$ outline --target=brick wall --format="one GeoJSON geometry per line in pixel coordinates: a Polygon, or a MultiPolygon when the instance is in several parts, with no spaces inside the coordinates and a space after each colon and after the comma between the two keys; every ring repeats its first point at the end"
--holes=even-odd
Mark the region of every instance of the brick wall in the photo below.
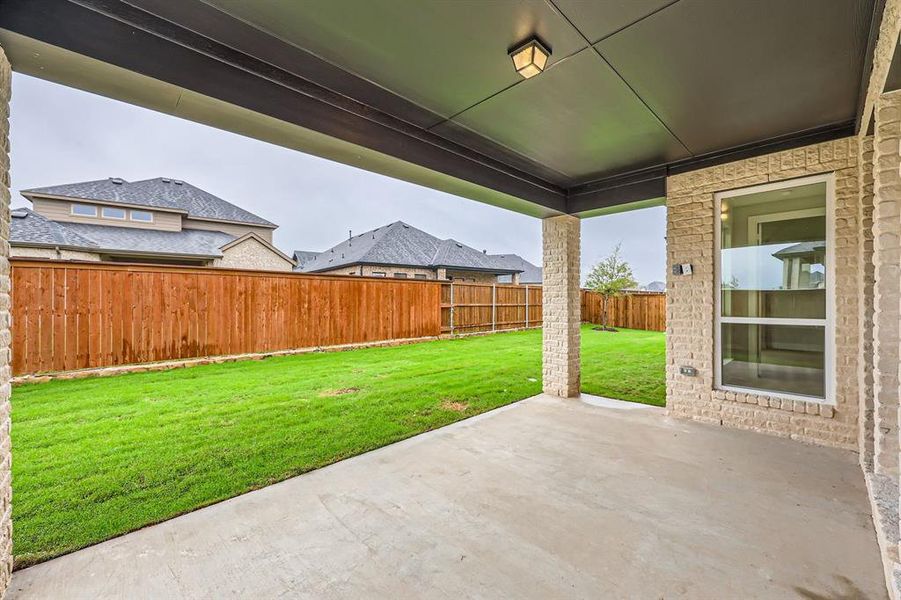
{"type": "Polygon", "coordinates": [[[464,281],[468,283],[481,283],[490,284],[497,283],[498,277],[494,274],[476,271],[469,271],[453,270],[447,269],[447,277],[457,281],[464,281]]]}
{"type": "Polygon", "coordinates": [[[477,283],[497,283],[497,275],[476,271],[470,271],[391,266],[387,265],[378,266],[368,265],[355,265],[321,273],[325,274],[354,275],[372,276],[375,272],[385,273],[387,277],[394,277],[395,273],[401,273],[406,274],[408,278],[413,278],[417,275],[425,275],[427,279],[432,280],[439,279],[444,280],[452,277],[454,280],[477,283]]]}
{"type": "Polygon", "coordinates": [[[545,393],[561,397],[574,397],[580,394],[580,338],[581,300],[579,284],[580,270],[580,220],[574,216],[565,215],[543,219],[543,389],[545,393]]]}
{"type": "Polygon", "coordinates": [[[858,383],[860,414],[859,448],[861,465],[866,473],[873,470],[874,437],[873,382],[873,320],[874,314],[873,291],[875,279],[875,271],[873,263],[873,162],[874,145],[872,136],[861,139],[859,147],[859,161],[860,168],[858,217],[861,229],[861,238],[858,246],[859,284],[860,296],[858,318],[858,325],[861,335],[858,356],[858,383]]]}
{"type": "Polygon", "coordinates": [[[321,273],[320,274],[373,276],[373,273],[385,273],[388,278],[394,277],[394,273],[402,273],[412,280],[416,275],[424,275],[428,280],[436,280],[436,271],[433,269],[406,267],[384,266],[354,265],[321,273]]]}
{"type": "Polygon", "coordinates": [[[860,242],[858,138],[847,138],[677,175],[669,178],[667,184],[667,265],[692,263],[693,275],[674,276],[668,267],[667,293],[667,405],[671,415],[856,450],[858,431],[858,351],[859,335],[858,308],[859,246],[860,242]],[[714,389],[714,304],[717,291],[714,280],[714,193],[722,191],[828,172],[835,172],[835,230],[834,234],[836,307],[835,334],[836,367],[835,406],[781,399],[761,394],[729,392],[714,389]],[[680,365],[691,365],[699,371],[696,377],[680,375],[680,365]]]}
{"type": "Polygon", "coordinates": [[[873,261],[875,269],[873,324],[873,395],[875,428],[874,451],[874,467],[877,474],[898,477],[898,442],[899,344],[901,340],[899,332],[901,277],[901,184],[899,145],[901,141],[901,92],[882,95],[875,107],[876,123],[873,162],[874,191],[873,200],[873,261]]]}
{"type": "Polygon", "coordinates": [[[60,260],[100,261],[100,255],[96,253],[67,250],[62,250],[58,251],[48,248],[12,247],[9,254],[14,257],[33,258],[42,258],[60,260]]]}
{"type": "Polygon", "coordinates": [[[250,238],[223,251],[223,257],[214,260],[212,266],[216,267],[279,271],[293,271],[293,263],[255,239],[250,238]]]}
{"type": "Polygon", "coordinates": [[[11,461],[10,432],[10,376],[10,283],[9,246],[8,242],[10,221],[9,132],[9,102],[11,90],[11,67],[1,47],[0,50],[0,597],[4,593],[10,582],[12,566],[11,461]]]}

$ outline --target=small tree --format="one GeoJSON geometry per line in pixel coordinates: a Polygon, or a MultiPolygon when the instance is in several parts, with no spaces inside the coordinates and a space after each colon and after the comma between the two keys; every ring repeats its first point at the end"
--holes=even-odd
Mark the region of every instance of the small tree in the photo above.
{"type": "Polygon", "coordinates": [[[631,266],[620,257],[620,244],[617,244],[612,253],[594,265],[588,275],[585,283],[588,288],[600,294],[603,298],[602,323],[602,330],[609,331],[614,330],[607,327],[607,312],[609,299],[622,293],[624,289],[637,287],[637,283],[634,278],[631,266]]]}

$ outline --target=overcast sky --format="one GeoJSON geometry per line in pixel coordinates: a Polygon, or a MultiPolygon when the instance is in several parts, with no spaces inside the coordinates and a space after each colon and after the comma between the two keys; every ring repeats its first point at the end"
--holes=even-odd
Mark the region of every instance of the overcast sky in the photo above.
{"type": "MultiPolygon", "coordinates": [[[[346,238],[349,230],[359,233],[400,219],[443,239],[450,237],[488,253],[515,253],[540,266],[541,262],[540,220],[372,173],[141,108],[15,73],[11,111],[11,179],[14,207],[31,205],[18,193],[20,189],[114,177],[135,180],[162,176],[181,179],[280,225],[274,236],[275,245],[289,254],[296,249],[322,251],[346,238]]],[[[582,278],[590,265],[610,252],[619,241],[639,283],[665,279],[665,208],[654,208],[582,221],[582,278]]]]}

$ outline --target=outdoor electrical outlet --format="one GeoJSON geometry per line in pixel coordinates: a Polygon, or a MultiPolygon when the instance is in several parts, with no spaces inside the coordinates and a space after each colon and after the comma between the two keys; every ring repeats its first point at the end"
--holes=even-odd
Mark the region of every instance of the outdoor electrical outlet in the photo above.
{"type": "Polygon", "coordinates": [[[683,375],[693,377],[697,376],[698,372],[696,368],[689,366],[680,366],[680,373],[683,375]]]}

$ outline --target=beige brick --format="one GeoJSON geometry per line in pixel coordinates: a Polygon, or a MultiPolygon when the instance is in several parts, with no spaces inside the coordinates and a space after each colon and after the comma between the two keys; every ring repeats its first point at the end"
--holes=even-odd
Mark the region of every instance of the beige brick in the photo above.
{"type": "Polygon", "coordinates": [[[0,302],[0,597],[4,593],[10,582],[13,562],[12,553],[12,508],[10,429],[10,377],[9,360],[10,335],[9,292],[10,274],[8,237],[9,231],[9,159],[8,120],[11,89],[11,66],[0,47],[0,237],[0,302]]]}
{"type": "Polygon", "coordinates": [[[580,276],[580,220],[574,216],[565,215],[544,219],[543,224],[543,388],[545,393],[561,397],[574,397],[580,394],[580,323],[581,319],[580,276]]]}
{"type": "Polygon", "coordinates": [[[899,378],[898,374],[901,308],[901,224],[901,185],[899,145],[901,141],[901,93],[884,94],[876,105],[873,163],[872,256],[873,268],[872,349],[873,467],[877,474],[897,478],[899,470],[898,409],[899,378]]]}
{"type": "MultiPolygon", "coordinates": [[[[868,472],[873,470],[875,427],[873,397],[873,334],[875,270],[873,262],[873,167],[874,145],[872,137],[866,137],[861,140],[859,155],[860,174],[858,184],[858,223],[861,236],[858,248],[858,288],[860,292],[857,317],[859,333],[857,378],[860,418],[860,425],[858,435],[858,443],[862,468],[868,472]]],[[[833,417],[831,408],[828,417],[833,417]]]]}
{"type": "Polygon", "coordinates": [[[667,407],[671,415],[821,444],[856,449],[858,406],[860,387],[861,302],[858,294],[863,256],[861,233],[862,225],[870,215],[860,209],[860,142],[857,137],[827,142],[674,176],[667,180],[667,259],[668,263],[667,298],[667,407]],[[714,193],[721,191],[829,172],[835,173],[836,209],[834,239],[836,274],[836,355],[837,371],[835,408],[814,403],[785,400],[762,394],[724,392],[714,389],[714,305],[717,288],[714,284],[714,193]],[[672,276],[670,266],[680,263],[692,263],[694,272],[689,276],[672,276]],[[698,377],[687,377],[679,373],[679,365],[690,365],[698,369],[698,377]],[[804,423],[792,422],[793,415],[803,415],[804,423]]]}

